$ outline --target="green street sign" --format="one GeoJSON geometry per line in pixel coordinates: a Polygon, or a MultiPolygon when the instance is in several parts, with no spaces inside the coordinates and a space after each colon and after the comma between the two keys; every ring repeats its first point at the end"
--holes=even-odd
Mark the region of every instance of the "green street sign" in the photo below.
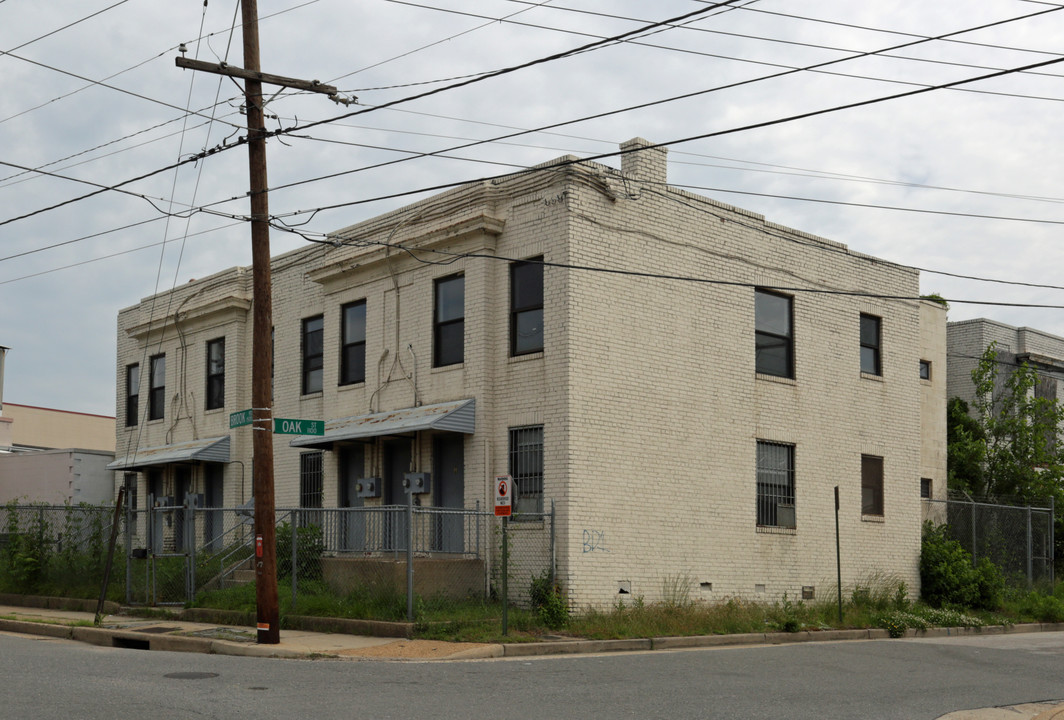
{"type": "Polygon", "coordinates": [[[229,425],[231,429],[251,424],[253,421],[251,408],[243,411],[235,412],[230,414],[229,425]]]}
{"type": "Polygon", "coordinates": [[[290,419],[274,418],[274,434],[281,434],[308,435],[315,435],[319,436],[324,434],[324,421],[320,420],[290,419]]]}

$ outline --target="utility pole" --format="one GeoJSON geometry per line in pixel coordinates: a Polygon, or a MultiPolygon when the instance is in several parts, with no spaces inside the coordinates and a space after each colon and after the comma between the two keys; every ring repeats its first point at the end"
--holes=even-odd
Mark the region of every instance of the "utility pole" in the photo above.
{"type": "Polygon", "coordinates": [[[257,621],[257,643],[262,644],[279,644],[279,613],[277,584],[271,371],[272,357],[272,306],[266,142],[262,86],[263,82],[312,90],[335,96],[336,89],[314,81],[303,81],[260,73],[257,0],[241,0],[243,30],[244,68],[234,68],[224,64],[213,65],[181,57],[176,59],[177,66],[244,78],[248,136],[252,249],[253,297],[252,358],[252,419],[255,553],[257,621]]]}
{"type": "MultiPolygon", "coordinates": [[[[272,291],[270,259],[268,192],[262,83],[259,79],[245,78],[245,101],[248,130],[253,282],[252,386],[252,418],[254,509],[257,624],[257,643],[262,644],[279,644],[279,614],[276,567],[274,471],[272,425],[272,401],[269,376],[272,354],[270,339],[272,323],[272,291]]],[[[260,60],[257,15],[257,0],[241,0],[245,69],[253,73],[260,70],[260,60]]]]}

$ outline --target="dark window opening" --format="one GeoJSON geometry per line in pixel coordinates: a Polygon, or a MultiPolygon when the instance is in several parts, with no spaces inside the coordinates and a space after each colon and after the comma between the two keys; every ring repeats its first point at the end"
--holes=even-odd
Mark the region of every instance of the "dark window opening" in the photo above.
{"type": "Polygon", "coordinates": [[[755,368],[758,373],[794,379],[793,298],[764,290],[755,290],[755,368]]]}
{"type": "Polygon", "coordinates": [[[458,275],[440,279],[435,282],[433,355],[433,367],[439,367],[462,363],[464,358],[464,276],[458,275]]]}
{"type": "Polygon", "coordinates": [[[366,369],[366,300],[344,305],[341,311],[341,340],[340,385],[360,383],[365,381],[366,369]]]}
{"type": "Polygon", "coordinates": [[[323,368],[323,315],[302,320],[302,395],[322,392],[323,368]]]}
{"type": "Polygon", "coordinates": [[[513,263],[511,269],[510,355],[515,356],[544,351],[544,277],[542,256],[525,261],[513,263]]]}
{"type": "Polygon", "coordinates": [[[219,338],[207,342],[206,397],[206,410],[223,408],[225,404],[225,338],[219,338]]]}
{"type": "Polygon", "coordinates": [[[877,375],[882,375],[881,360],[881,318],[870,315],[861,314],[860,319],[860,369],[862,373],[877,375]]]}
{"type": "MultiPolygon", "coordinates": [[[[300,508],[319,509],[323,507],[323,452],[316,452],[304,453],[300,455],[300,495],[299,504],[300,508]]],[[[301,526],[322,525],[322,512],[303,512],[301,518],[301,526]]]]}
{"type": "Polygon", "coordinates": [[[165,355],[158,355],[150,358],[149,421],[164,418],[165,396],[165,378],[166,370],[165,355]]]}
{"type": "Polygon", "coordinates": [[[509,473],[513,479],[512,503],[515,515],[523,513],[543,513],[543,487],[544,467],[543,444],[543,425],[514,428],[509,429],[509,473]]]}
{"type": "Polygon", "coordinates": [[[138,424],[139,414],[139,399],[140,371],[139,364],[134,364],[126,367],[126,426],[134,426],[138,424]]]}
{"type": "Polygon", "coordinates": [[[795,450],[794,445],[757,441],[757,526],[795,527],[795,469],[794,460],[795,450]]]}
{"type": "Polygon", "coordinates": [[[883,457],[862,455],[861,461],[862,515],[884,516],[883,465],[883,457]]]}

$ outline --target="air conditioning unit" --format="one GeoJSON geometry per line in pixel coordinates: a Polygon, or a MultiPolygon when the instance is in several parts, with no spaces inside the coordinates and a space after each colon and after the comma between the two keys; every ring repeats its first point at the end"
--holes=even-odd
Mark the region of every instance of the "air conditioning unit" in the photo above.
{"type": "Polygon", "coordinates": [[[361,498],[379,498],[381,495],[381,482],[379,477],[368,477],[357,480],[355,485],[356,495],[361,498]]]}
{"type": "Polygon", "coordinates": [[[776,504],[776,514],[777,526],[781,527],[792,528],[796,527],[796,521],[795,508],[794,504],[776,504]]]}

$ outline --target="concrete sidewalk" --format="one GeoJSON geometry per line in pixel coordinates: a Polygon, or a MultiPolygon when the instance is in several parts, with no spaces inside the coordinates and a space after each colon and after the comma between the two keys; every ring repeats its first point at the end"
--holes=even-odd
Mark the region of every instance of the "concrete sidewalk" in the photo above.
{"type": "Polygon", "coordinates": [[[448,642],[281,629],[279,644],[262,646],[256,642],[257,634],[253,628],[169,619],[155,619],[116,615],[105,615],[99,627],[93,626],[95,613],[72,610],[0,605],[0,631],[69,639],[103,646],[263,657],[316,659],[321,658],[384,659],[455,659],[501,657],[502,645],[448,642]]]}

